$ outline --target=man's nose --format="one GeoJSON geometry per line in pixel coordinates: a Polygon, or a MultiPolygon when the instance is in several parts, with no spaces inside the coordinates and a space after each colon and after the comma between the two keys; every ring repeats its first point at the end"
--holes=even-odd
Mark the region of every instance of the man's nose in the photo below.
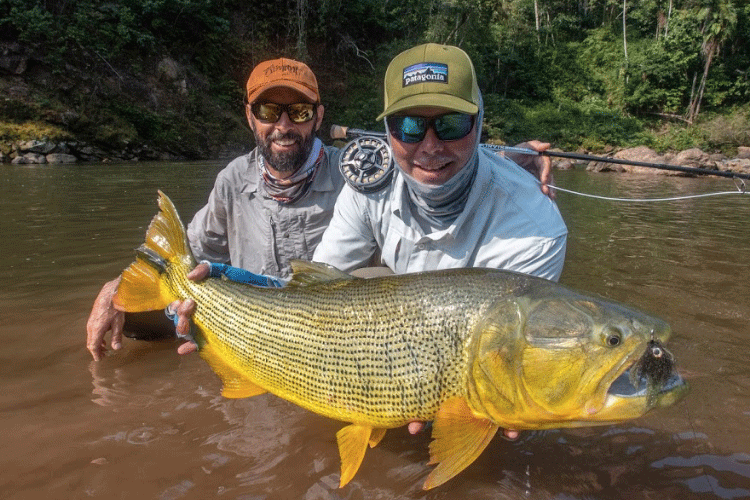
{"type": "Polygon", "coordinates": [[[290,130],[295,124],[291,120],[288,115],[286,111],[282,111],[281,115],[278,120],[275,124],[275,127],[281,130],[290,130]]]}
{"type": "Polygon", "coordinates": [[[439,150],[444,146],[443,142],[438,138],[434,129],[431,125],[426,132],[424,139],[420,142],[420,149],[426,152],[435,152],[439,150]]]}

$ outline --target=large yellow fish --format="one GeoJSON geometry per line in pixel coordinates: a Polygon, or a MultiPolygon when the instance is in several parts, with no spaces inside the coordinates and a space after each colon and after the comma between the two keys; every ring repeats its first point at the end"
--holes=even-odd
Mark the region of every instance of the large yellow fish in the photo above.
{"type": "Polygon", "coordinates": [[[181,221],[171,201],[160,192],[160,212],[153,220],[135,262],[125,270],[114,303],[130,312],[162,309],[174,300],[192,298],[198,305],[193,319],[198,328],[195,338],[200,354],[223,381],[223,396],[239,399],[269,392],[318,414],[351,423],[336,434],[341,458],[341,487],[351,480],[360,466],[368,445],[375,446],[388,430],[415,420],[434,421],[429,463],[437,465],[425,480],[425,490],[444,483],[472,463],[489,443],[498,428],[541,429],[608,424],[639,417],[651,409],[673,404],[687,392],[687,386],[675,371],[671,354],[660,344],[670,335],[667,323],[623,306],[583,295],[546,280],[512,272],[482,269],[461,269],[359,280],[327,266],[297,262],[293,279],[285,288],[259,288],[218,279],[191,282],[185,276],[195,265],[181,221]]]}

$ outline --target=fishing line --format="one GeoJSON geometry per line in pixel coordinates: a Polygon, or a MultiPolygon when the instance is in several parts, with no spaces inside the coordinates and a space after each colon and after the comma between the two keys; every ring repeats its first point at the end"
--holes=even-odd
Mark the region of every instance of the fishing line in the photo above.
{"type": "MultiPolygon", "coordinates": [[[[734,178],[737,191],[727,191],[690,195],[662,198],[627,198],[609,197],[575,191],[563,188],[553,185],[547,185],[550,189],[589,198],[592,198],[606,201],[623,202],[659,202],[676,201],[726,195],[743,195],[748,194],[745,183],[742,179],[734,178]]],[[[541,181],[537,182],[541,185],[541,181]]]]}

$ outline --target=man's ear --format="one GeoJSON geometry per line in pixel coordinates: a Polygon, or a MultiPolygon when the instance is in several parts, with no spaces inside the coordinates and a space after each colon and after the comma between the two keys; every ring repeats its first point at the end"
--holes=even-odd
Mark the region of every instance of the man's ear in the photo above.
{"type": "Polygon", "coordinates": [[[319,130],[322,125],[322,123],[324,115],[324,106],[321,104],[319,104],[316,111],[316,119],[315,132],[319,131],[319,130]]]}

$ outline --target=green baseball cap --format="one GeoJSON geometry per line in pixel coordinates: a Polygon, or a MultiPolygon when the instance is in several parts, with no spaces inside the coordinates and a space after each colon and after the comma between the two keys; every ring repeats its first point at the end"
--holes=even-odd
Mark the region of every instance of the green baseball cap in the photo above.
{"type": "Polygon", "coordinates": [[[384,110],[377,118],[377,120],[412,107],[423,106],[434,106],[469,114],[478,114],[480,94],[473,65],[468,55],[458,47],[429,43],[406,50],[395,57],[388,66],[385,77],[384,110]]]}

